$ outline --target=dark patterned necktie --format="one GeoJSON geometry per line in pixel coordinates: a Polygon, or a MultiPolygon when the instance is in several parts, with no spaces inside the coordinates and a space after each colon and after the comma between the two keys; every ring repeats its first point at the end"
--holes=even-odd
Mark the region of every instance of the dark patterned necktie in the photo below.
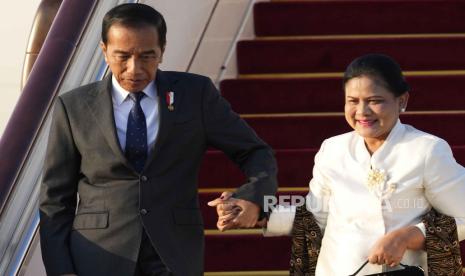
{"type": "Polygon", "coordinates": [[[145,95],[143,92],[133,92],[129,93],[129,97],[135,103],[130,111],[128,118],[126,134],[126,140],[125,155],[128,160],[139,173],[143,170],[146,161],[147,155],[147,134],[146,119],[143,111],[140,104],[141,100],[145,95]]]}

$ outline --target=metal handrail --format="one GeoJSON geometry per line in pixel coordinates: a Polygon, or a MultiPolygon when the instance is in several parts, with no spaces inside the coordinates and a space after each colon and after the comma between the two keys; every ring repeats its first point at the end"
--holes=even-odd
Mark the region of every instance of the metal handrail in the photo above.
{"type": "Polygon", "coordinates": [[[26,232],[23,236],[23,238],[19,244],[18,255],[14,257],[9,267],[9,270],[6,275],[18,275],[19,272],[28,252],[29,252],[30,246],[39,229],[39,223],[40,221],[39,212],[35,212],[30,226],[26,228],[26,232]]]}
{"type": "Polygon", "coordinates": [[[253,11],[254,4],[258,1],[256,0],[249,0],[249,1],[246,12],[245,12],[241,22],[241,24],[236,33],[233,40],[232,41],[228,50],[228,52],[219,70],[218,76],[215,81],[215,85],[219,87],[219,83],[223,78],[227,68],[227,66],[230,62],[231,59],[234,55],[237,43],[246,26],[248,18],[250,17],[253,11]]]}
{"type": "Polygon", "coordinates": [[[38,189],[37,185],[31,189],[31,184],[36,184],[35,179],[30,183],[16,187],[28,172],[31,163],[41,167],[41,162],[29,162],[29,158],[37,151],[36,147],[41,131],[46,128],[47,116],[80,40],[97,1],[93,0],[83,0],[79,1],[65,0],[59,9],[24,89],[11,117],[0,142],[0,156],[9,157],[0,159],[0,215],[3,239],[0,244],[0,275],[15,275],[18,271],[33,238],[37,231],[39,221],[36,208],[37,208],[38,189]],[[8,225],[11,221],[16,222],[18,225],[8,225]]]}
{"type": "Polygon", "coordinates": [[[52,104],[54,97],[57,92],[64,74],[76,48],[85,26],[97,0],[83,0],[79,1],[65,0],[59,10],[30,76],[28,81],[8,123],[0,142],[0,156],[8,156],[0,160],[0,215],[2,214],[5,204],[34,143],[36,137],[52,104]],[[24,110],[28,112],[25,117],[24,110]]]}
{"type": "MultiPolygon", "coordinates": [[[[2,270],[1,265],[0,268],[0,274],[5,275],[17,275],[23,271],[21,270],[27,259],[27,257],[35,248],[31,248],[33,241],[38,239],[38,232],[40,220],[39,212],[37,208],[39,195],[41,174],[31,176],[24,176],[20,173],[21,177],[15,181],[20,183],[28,180],[35,185],[29,196],[30,200],[23,209],[20,215],[19,224],[16,228],[16,236],[20,237],[17,243],[11,241],[10,247],[15,247],[14,253],[6,270],[2,270]]],[[[37,145],[43,145],[48,137],[48,133],[42,133],[39,137],[39,141],[35,141],[34,146],[31,146],[31,150],[27,159],[26,165],[35,169],[40,166],[45,152],[36,150],[37,145]],[[31,157],[37,156],[41,156],[38,161],[30,161],[31,157]]],[[[98,56],[96,66],[85,67],[88,68],[94,68],[94,74],[91,74],[91,77],[83,75],[82,81],[86,82],[100,80],[104,78],[109,68],[99,52],[93,59],[98,56]]],[[[91,9],[87,11],[89,16],[86,20],[80,35],[80,39],[82,39],[85,28],[91,20],[90,17],[97,5],[98,1],[94,1],[91,9]]],[[[127,1],[105,1],[105,7],[121,3],[135,3],[139,1],[135,0],[129,0],[127,1]]],[[[38,132],[47,132],[50,124],[50,119],[42,121],[42,125],[38,132]]],[[[52,97],[56,97],[59,93],[65,91],[62,86],[58,92],[58,86],[52,97]]],[[[61,76],[60,83],[67,82],[67,77],[61,76]]],[[[77,48],[77,42],[73,55],[80,54],[80,52],[77,48]]],[[[72,61],[70,59],[67,63],[67,68],[72,61]]],[[[0,265],[3,263],[3,257],[0,260],[0,265]]],[[[100,6],[104,6],[103,2],[99,2],[100,6]]],[[[102,8],[106,13],[106,9],[102,8]]],[[[27,169],[27,167],[19,171],[27,169]]]]}
{"type": "Polygon", "coordinates": [[[209,27],[214,14],[215,14],[219,1],[220,0],[216,0],[209,14],[208,19],[203,29],[199,39],[194,50],[193,54],[192,54],[187,67],[185,72],[189,72],[194,61],[202,43],[208,28],[209,27]]]}
{"type": "Polygon", "coordinates": [[[48,33],[59,8],[61,6],[62,0],[42,0],[37,10],[32,26],[27,45],[26,53],[24,62],[23,67],[21,81],[21,89],[23,88],[31,71],[48,33]]]}

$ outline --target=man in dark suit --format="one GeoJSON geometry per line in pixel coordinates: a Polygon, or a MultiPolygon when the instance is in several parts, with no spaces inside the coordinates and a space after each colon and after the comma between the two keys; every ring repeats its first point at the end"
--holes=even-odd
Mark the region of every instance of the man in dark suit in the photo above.
{"type": "Polygon", "coordinates": [[[58,97],[55,107],[41,189],[40,205],[41,225],[40,232],[43,259],[48,275],[168,275],[197,276],[203,274],[204,232],[197,191],[197,176],[201,160],[208,146],[212,146],[222,150],[235,162],[250,180],[236,190],[235,196],[240,202],[242,213],[241,222],[244,226],[257,223],[264,195],[273,195],[276,191],[276,166],[272,151],[230,107],[208,78],[193,74],[158,70],[166,44],[166,26],[162,15],[150,7],[142,4],[124,4],[111,9],[103,19],[101,48],[112,73],[102,81],[83,86],[58,97]]]}

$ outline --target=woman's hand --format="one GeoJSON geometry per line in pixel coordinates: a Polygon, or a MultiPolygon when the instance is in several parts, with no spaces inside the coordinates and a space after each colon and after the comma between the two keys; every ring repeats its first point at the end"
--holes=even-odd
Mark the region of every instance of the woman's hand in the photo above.
{"type": "Polygon", "coordinates": [[[246,200],[238,199],[232,197],[233,194],[229,192],[223,192],[220,198],[218,198],[207,203],[212,207],[216,207],[217,212],[218,216],[217,227],[220,231],[224,231],[229,229],[246,228],[250,228],[255,227],[264,223],[263,221],[258,221],[260,211],[260,207],[256,204],[252,202],[246,200]]]}
{"type": "Polygon", "coordinates": [[[209,207],[216,207],[217,215],[218,215],[217,228],[221,231],[227,230],[227,229],[232,227],[232,225],[228,225],[229,221],[236,218],[239,212],[238,207],[233,204],[230,199],[232,198],[233,193],[229,192],[223,192],[220,197],[208,202],[209,207]]]}
{"type": "Polygon", "coordinates": [[[420,250],[424,248],[425,238],[421,230],[414,226],[409,226],[388,233],[376,242],[369,255],[368,259],[370,263],[379,265],[386,264],[392,267],[397,266],[400,262],[404,254],[407,249],[416,250],[420,250]]]}

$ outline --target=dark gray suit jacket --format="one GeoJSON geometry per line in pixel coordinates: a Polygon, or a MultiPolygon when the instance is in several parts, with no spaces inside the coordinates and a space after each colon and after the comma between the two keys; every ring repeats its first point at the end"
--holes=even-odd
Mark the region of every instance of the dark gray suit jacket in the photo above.
{"type": "Polygon", "coordinates": [[[44,171],[40,202],[41,226],[40,230],[43,259],[48,275],[55,275],[74,272],[80,276],[97,275],[132,275],[136,264],[143,226],[161,258],[175,275],[201,275],[203,271],[204,243],[204,231],[197,193],[197,177],[202,158],[207,148],[211,146],[222,150],[235,162],[248,177],[249,182],[241,186],[236,193],[237,197],[255,202],[263,207],[263,195],[274,195],[276,191],[276,163],[271,150],[238,115],[234,113],[208,78],[188,73],[165,72],[158,70],[156,82],[159,95],[160,125],[158,136],[142,173],[138,174],[125,158],[116,134],[111,95],[111,75],[103,81],[80,87],[59,97],[56,103],[44,171]],[[169,110],[165,98],[168,91],[174,91],[174,111],[169,110]]]}

